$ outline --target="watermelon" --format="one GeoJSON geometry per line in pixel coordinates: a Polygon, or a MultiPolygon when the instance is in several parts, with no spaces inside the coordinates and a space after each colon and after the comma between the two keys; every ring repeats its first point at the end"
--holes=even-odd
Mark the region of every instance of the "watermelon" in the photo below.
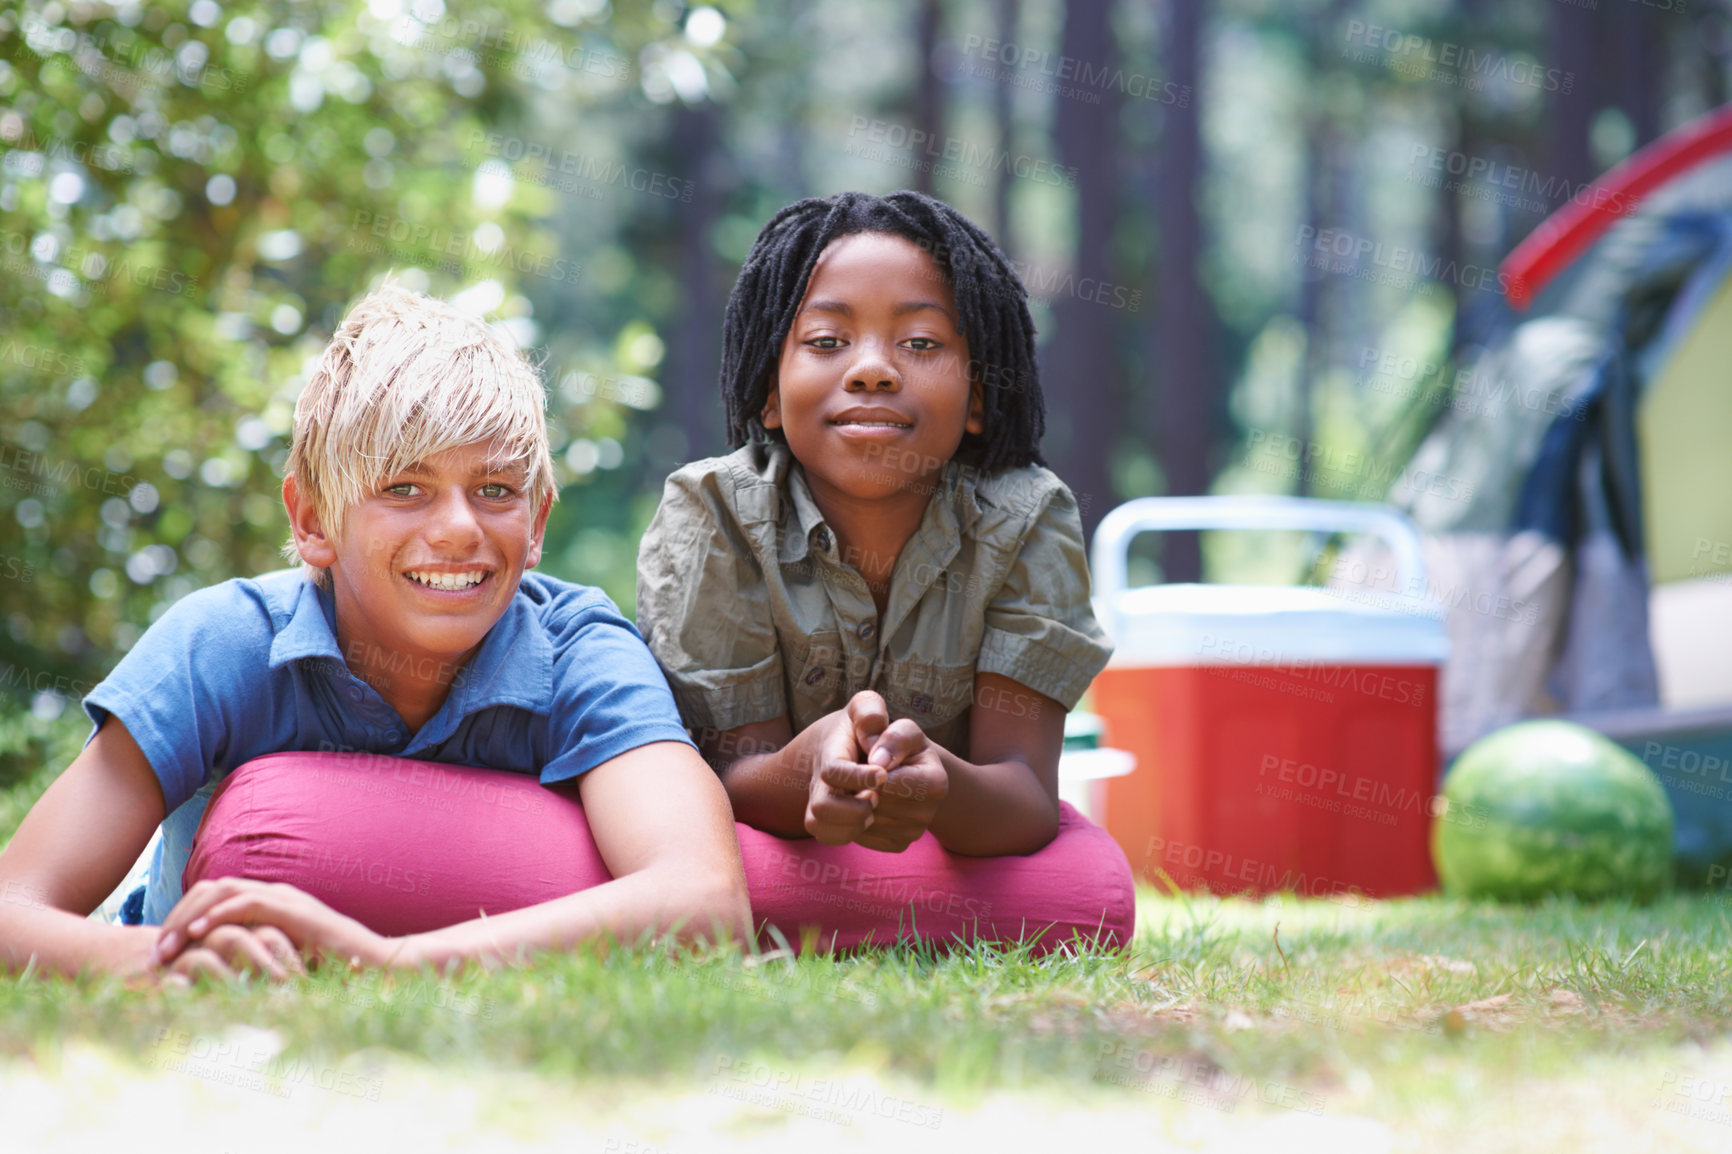
{"type": "Polygon", "coordinates": [[[1671,887],[1675,818],[1662,784],[1640,760],[1602,735],[1576,724],[1552,719],[1517,723],[1482,738],[1459,756],[1444,783],[1432,833],[1433,859],[1446,893],[1526,902],[1551,894],[1571,894],[1586,900],[1628,896],[1646,901],[1671,887]]]}

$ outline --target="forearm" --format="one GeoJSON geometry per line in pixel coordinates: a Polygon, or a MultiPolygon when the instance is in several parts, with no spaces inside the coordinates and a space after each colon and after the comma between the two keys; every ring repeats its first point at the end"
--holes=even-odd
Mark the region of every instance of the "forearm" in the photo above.
{"type": "Polygon", "coordinates": [[[779,748],[769,752],[745,754],[722,766],[720,776],[736,820],[754,828],[786,838],[808,837],[805,820],[810,793],[813,768],[817,762],[816,741],[806,736],[814,732],[810,727],[779,748]]]}
{"type": "Polygon", "coordinates": [[[148,973],[150,953],[158,932],[154,926],[115,926],[90,920],[70,912],[41,905],[0,901],[0,972],[17,975],[30,966],[34,972],[67,976],[98,972],[130,977],[148,973]]]}
{"type": "Polygon", "coordinates": [[[1017,760],[975,765],[940,747],[939,752],[948,780],[948,794],[929,828],[946,851],[967,856],[1027,855],[1045,846],[1056,836],[1059,824],[1058,801],[1028,764],[1017,760]]]}
{"type": "Polygon", "coordinates": [[[381,965],[414,969],[429,964],[440,970],[455,962],[474,960],[490,967],[517,963],[538,952],[568,949],[589,941],[633,942],[646,933],[671,935],[681,942],[726,938],[748,942],[753,928],[743,877],[736,862],[731,876],[684,862],[650,867],[598,886],[541,904],[398,939],[387,939],[381,965]]]}

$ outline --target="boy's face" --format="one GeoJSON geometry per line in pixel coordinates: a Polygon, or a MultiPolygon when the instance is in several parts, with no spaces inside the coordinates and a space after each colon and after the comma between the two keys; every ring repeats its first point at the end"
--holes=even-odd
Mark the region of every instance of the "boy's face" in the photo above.
{"type": "Polygon", "coordinates": [[[446,666],[446,672],[469,656],[508,606],[524,570],[539,563],[550,500],[538,510],[531,508],[525,464],[491,460],[487,443],[456,448],[380,481],[379,486],[348,511],[339,542],[320,531],[314,514],[305,527],[290,498],[290,512],[303,559],[330,569],[344,657],[351,664],[393,662],[398,669],[414,669],[403,660],[446,666]]]}
{"type": "Polygon", "coordinates": [[[858,233],[835,240],[820,255],[782,350],[762,420],[766,428],[780,428],[820,502],[840,494],[855,500],[878,500],[911,493],[923,500],[931,482],[956,451],[965,432],[982,431],[981,389],[969,382],[969,348],[959,325],[953,294],[936,260],[907,239],[879,233],[858,233]]]}

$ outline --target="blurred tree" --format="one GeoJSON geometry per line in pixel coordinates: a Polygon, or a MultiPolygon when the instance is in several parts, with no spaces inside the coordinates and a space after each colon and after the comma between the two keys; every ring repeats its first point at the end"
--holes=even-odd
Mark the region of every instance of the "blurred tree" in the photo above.
{"type": "MultiPolygon", "coordinates": [[[[48,712],[89,686],[168,604],[200,584],[277,567],[286,525],[277,494],[293,406],[307,366],[350,301],[391,268],[403,283],[451,297],[507,327],[526,348],[539,338],[529,295],[563,294],[592,273],[560,248],[511,168],[535,141],[501,132],[533,98],[556,98],[569,109],[634,97],[638,56],[675,31],[634,0],[618,0],[605,27],[587,5],[504,0],[460,18],[437,1],[224,5],[202,0],[105,7],[47,1],[0,14],[0,227],[7,267],[0,288],[8,355],[0,370],[0,549],[35,575],[31,583],[7,582],[0,652],[13,693],[33,694],[48,712]]],[[[556,449],[569,439],[568,421],[602,421],[619,396],[573,409],[555,406],[556,449]]]]}
{"type": "MultiPolygon", "coordinates": [[[[1185,95],[1164,108],[1161,142],[1162,172],[1157,201],[1158,239],[1155,355],[1151,365],[1156,402],[1153,425],[1168,495],[1205,494],[1211,477],[1211,453],[1218,436],[1213,421],[1220,384],[1213,352],[1218,323],[1209,293],[1198,277],[1205,230],[1197,202],[1204,163],[1198,102],[1203,0],[1169,0],[1165,58],[1167,80],[1185,95]]],[[[1170,535],[1163,553],[1163,571],[1169,581],[1197,581],[1203,571],[1195,533],[1170,535]]]]}
{"type": "MultiPolygon", "coordinates": [[[[1058,87],[1053,133],[1062,164],[1075,172],[1074,250],[1067,276],[1055,279],[1054,330],[1042,369],[1052,434],[1047,443],[1053,466],[1077,496],[1085,530],[1089,534],[1114,501],[1107,448],[1116,443],[1127,401],[1119,357],[1118,312],[1088,286],[1114,283],[1113,238],[1119,204],[1118,90],[1108,83],[1086,88],[1081,84],[1058,87]]],[[[1047,71],[1088,69],[1109,78],[1121,66],[1109,24],[1110,6],[1090,0],[1067,0],[1058,62],[1047,71]]]]}

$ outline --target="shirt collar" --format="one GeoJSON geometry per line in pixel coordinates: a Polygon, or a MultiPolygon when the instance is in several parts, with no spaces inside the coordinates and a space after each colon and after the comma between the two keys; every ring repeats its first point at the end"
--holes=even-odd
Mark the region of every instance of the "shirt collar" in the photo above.
{"type": "MultiPolygon", "coordinates": [[[[446,716],[454,721],[495,705],[517,706],[536,713],[551,713],[553,696],[552,676],[553,654],[551,642],[535,617],[534,608],[520,588],[462,671],[455,678],[449,698],[424,730],[446,716]]],[[[333,658],[348,672],[335,633],[334,595],[307,579],[301,586],[289,620],[273,641],[268,665],[274,669],[292,661],[313,658],[333,658]]]]}
{"type": "MultiPolygon", "coordinates": [[[[954,555],[962,534],[972,529],[981,514],[975,491],[978,469],[952,459],[946,463],[934,485],[934,498],[929,503],[913,540],[926,542],[929,554],[946,562],[954,555]]],[[[777,444],[771,452],[781,458],[773,463],[786,473],[797,532],[783,532],[779,544],[779,560],[784,564],[797,564],[809,556],[811,540],[815,532],[828,526],[812,495],[802,469],[798,468],[786,444],[777,444]]]]}
{"type": "Polygon", "coordinates": [[[780,561],[785,564],[795,564],[805,560],[811,550],[810,541],[819,529],[828,530],[827,524],[812,495],[803,471],[795,465],[791,454],[785,446],[779,446],[780,452],[787,456],[788,489],[793,507],[795,524],[799,532],[783,532],[780,544],[780,561]]]}
{"type": "Polygon", "coordinates": [[[287,623],[276,635],[269,655],[269,667],[274,670],[292,661],[310,658],[342,658],[335,634],[334,600],[330,592],[319,587],[314,581],[308,579],[301,582],[287,623]]]}

